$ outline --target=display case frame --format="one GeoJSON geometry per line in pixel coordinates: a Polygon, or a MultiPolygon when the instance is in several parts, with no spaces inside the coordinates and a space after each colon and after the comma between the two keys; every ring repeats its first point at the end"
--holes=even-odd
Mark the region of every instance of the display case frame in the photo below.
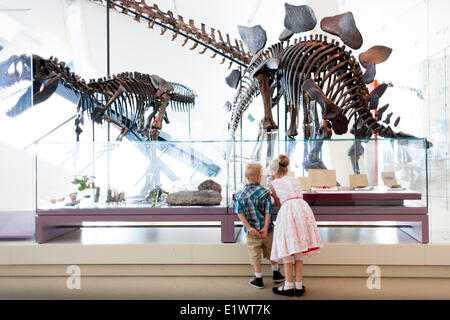
{"type": "MultiPolygon", "coordinates": [[[[67,207],[52,208],[40,206],[40,200],[36,199],[36,242],[44,243],[58,236],[82,227],[84,222],[194,222],[202,221],[209,222],[215,221],[220,223],[221,233],[221,242],[226,243],[234,243],[241,227],[235,223],[240,221],[233,211],[232,201],[234,193],[239,186],[235,182],[243,177],[236,177],[236,172],[240,172],[247,162],[257,161],[241,155],[237,155],[229,150],[245,150],[241,144],[256,143],[256,141],[211,141],[209,142],[153,142],[139,143],[139,145],[174,144],[187,144],[191,146],[206,144],[221,152],[220,167],[224,174],[221,179],[223,200],[219,206],[168,206],[152,207],[148,205],[136,205],[125,204],[67,207]]],[[[426,141],[422,139],[399,139],[393,140],[384,139],[368,141],[372,143],[402,145],[413,150],[420,150],[421,157],[415,156],[415,160],[419,161],[422,165],[420,172],[424,184],[422,192],[408,190],[388,192],[380,186],[366,192],[345,189],[334,192],[304,192],[304,198],[311,206],[317,221],[338,222],[369,222],[390,222],[390,226],[397,226],[421,243],[429,243],[429,221],[427,201],[428,179],[426,171],[427,161],[426,141]]],[[[36,146],[36,191],[41,184],[38,161],[40,154],[39,150],[43,146],[36,146]]],[[[328,144],[343,143],[353,143],[352,139],[338,141],[328,140],[323,142],[328,144]]],[[[262,141],[268,145],[279,143],[285,145],[286,141],[262,141]]],[[[127,143],[112,143],[118,148],[125,148],[127,143]]],[[[49,144],[55,147],[55,152],[64,152],[64,148],[57,148],[58,144],[49,144]]],[[[92,148],[96,144],[87,144],[87,148],[92,148]]],[[[274,209],[274,219],[278,211],[278,207],[274,209]]],[[[196,153],[195,148],[191,148],[192,152],[191,156],[196,153]]],[[[275,155],[275,148],[269,152],[275,155]]],[[[39,190],[35,194],[38,198],[39,190]]],[[[297,143],[306,141],[297,140],[297,143]]]]}

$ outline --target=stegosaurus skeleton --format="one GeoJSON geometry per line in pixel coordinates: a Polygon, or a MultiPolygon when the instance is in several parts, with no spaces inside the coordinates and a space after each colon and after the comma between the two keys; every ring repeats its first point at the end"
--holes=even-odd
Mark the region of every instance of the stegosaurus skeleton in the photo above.
{"type": "MultiPolygon", "coordinates": [[[[278,128],[272,117],[272,108],[284,95],[286,103],[286,111],[290,113],[290,126],[286,133],[287,137],[293,139],[297,134],[298,111],[303,110],[303,139],[320,139],[311,143],[311,151],[308,153],[308,143],[305,143],[303,168],[326,168],[319,156],[324,139],[330,139],[333,131],[339,135],[347,132],[350,118],[354,117],[355,123],[350,132],[358,139],[368,139],[374,134],[389,138],[414,137],[402,132],[395,133],[389,125],[392,113],[388,114],[384,121],[387,126],[380,123],[384,113],[389,105],[380,108],[375,115],[371,112],[378,107],[378,101],[388,86],[384,83],[370,93],[366,85],[368,79],[374,77],[363,73],[359,64],[346,47],[333,40],[329,43],[323,34],[295,39],[294,44],[290,44],[289,37],[260,52],[252,61],[244,72],[241,84],[233,100],[231,119],[228,126],[230,138],[234,139],[242,115],[256,96],[261,93],[264,104],[264,117],[260,124],[263,129],[270,131],[278,128]],[[319,104],[322,110],[320,118],[317,109],[319,104]],[[273,97],[276,88],[278,88],[277,96],[273,97]]],[[[358,159],[364,152],[361,142],[356,139],[349,152],[355,172],[359,173],[358,159]]],[[[365,53],[374,68],[374,64],[370,58],[377,63],[383,62],[388,57],[377,55],[379,51],[391,53],[389,48],[380,46],[372,48],[365,53]]],[[[342,15],[324,19],[354,19],[350,12],[342,15]]],[[[341,37],[349,39],[348,30],[341,37]]],[[[400,117],[395,120],[394,126],[398,125],[400,117]]],[[[356,28],[353,21],[353,32],[356,28]]]]}

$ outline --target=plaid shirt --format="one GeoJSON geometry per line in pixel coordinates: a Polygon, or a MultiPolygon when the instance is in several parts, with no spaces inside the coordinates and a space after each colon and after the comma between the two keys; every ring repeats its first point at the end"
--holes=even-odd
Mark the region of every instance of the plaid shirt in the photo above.
{"type": "MultiPolygon", "coordinates": [[[[243,214],[251,226],[257,230],[261,230],[264,226],[265,219],[265,215],[273,212],[270,194],[270,191],[257,183],[250,183],[245,185],[243,189],[237,192],[236,192],[233,203],[233,211],[237,214],[243,214]]],[[[268,231],[273,231],[273,226],[272,215],[271,217],[268,231]]],[[[244,231],[248,234],[248,230],[244,227],[244,231]]]]}

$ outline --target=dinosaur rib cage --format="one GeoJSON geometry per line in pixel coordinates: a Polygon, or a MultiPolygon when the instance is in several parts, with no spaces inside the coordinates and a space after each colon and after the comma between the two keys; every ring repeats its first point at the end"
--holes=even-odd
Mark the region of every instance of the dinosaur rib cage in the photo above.
{"type": "Polygon", "coordinates": [[[196,95],[194,91],[187,87],[181,84],[171,82],[171,84],[174,88],[173,92],[169,92],[170,100],[170,104],[173,111],[186,111],[193,108],[195,103],[195,99],[196,95]]]}
{"type": "MultiPolygon", "coordinates": [[[[159,109],[153,97],[155,96],[156,90],[151,82],[150,75],[136,72],[132,73],[125,72],[115,75],[108,79],[100,79],[97,81],[92,81],[87,84],[78,80],[64,77],[60,80],[66,88],[73,91],[79,98],[82,111],[86,111],[91,118],[95,107],[103,107],[119,88],[119,86],[123,86],[126,90],[110,105],[111,117],[113,118],[128,128],[135,126],[139,127],[140,123],[140,117],[151,110],[151,114],[143,118],[147,121],[144,125],[150,124],[150,122],[156,115],[159,109]]],[[[169,103],[171,106],[172,110],[183,111],[193,108],[196,96],[194,91],[178,83],[171,83],[174,88],[174,91],[167,92],[170,98],[169,103]]],[[[101,123],[101,120],[93,118],[92,120],[101,123]]]]}
{"type": "MultiPolygon", "coordinates": [[[[364,125],[373,130],[378,131],[385,128],[378,124],[376,120],[368,110],[367,103],[368,90],[362,78],[362,72],[359,64],[349,51],[345,50],[345,46],[339,46],[338,42],[327,42],[326,37],[316,35],[309,38],[296,39],[294,44],[289,45],[289,41],[276,43],[253,59],[246,71],[250,74],[269,58],[275,58],[280,60],[279,68],[282,72],[281,82],[288,105],[298,108],[302,103],[306,106],[305,94],[302,89],[302,85],[306,79],[313,79],[331,101],[341,108],[343,114],[348,114],[351,109],[350,117],[356,114],[356,122],[364,121],[364,125]]],[[[251,101],[241,98],[247,96],[247,86],[243,85],[237,94],[232,108],[233,112],[230,124],[230,133],[233,138],[241,116],[251,101]]],[[[257,85],[255,80],[249,80],[252,84],[248,87],[253,91],[257,85]]],[[[259,87],[257,93],[251,92],[252,97],[259,94],[259,87]]]]}
{"type": "Polygon", "coordinates": [[[358,64],[349,51],[335,43],[328,43],[325,41],[309,40],[300,42],[287,48],[283,53],[281,62],[283,73],[282,79],[286,92],[288,103],[298,104],[303,97],[303,93],[301,88],[304,81],[308,79],[313,79],[331,101],[332,101],[346,113],[350,108],[363,105],[368,94],[367,88],[361,77],[362,73],[358,64]]]}

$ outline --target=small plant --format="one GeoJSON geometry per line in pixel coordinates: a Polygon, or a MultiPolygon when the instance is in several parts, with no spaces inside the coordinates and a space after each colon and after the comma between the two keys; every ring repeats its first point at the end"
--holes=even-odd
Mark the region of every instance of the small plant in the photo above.
{"type": "Polygon", "coordinates": [[[147,202],[148,201],[152,201],[152,207],[155,207],[157,203],[157,202],[161,201],[161,196],[164,195],[168,195],[169,193],[161,188],[162,187],[157,186],[156,188],[150,191],[146,197],[147,202]]]}
{"type": "Polygon", "coordinates": [[[93,182],[94,177],[90,177],[86,175],[85,175],[81,177],[77,177],[77,175],[72,182],[72,184],[79,185],[78,188],[79,191],[82,191],[86,189],[93,189],[97,188],[95,186],[94,180],[93,182]]]}

